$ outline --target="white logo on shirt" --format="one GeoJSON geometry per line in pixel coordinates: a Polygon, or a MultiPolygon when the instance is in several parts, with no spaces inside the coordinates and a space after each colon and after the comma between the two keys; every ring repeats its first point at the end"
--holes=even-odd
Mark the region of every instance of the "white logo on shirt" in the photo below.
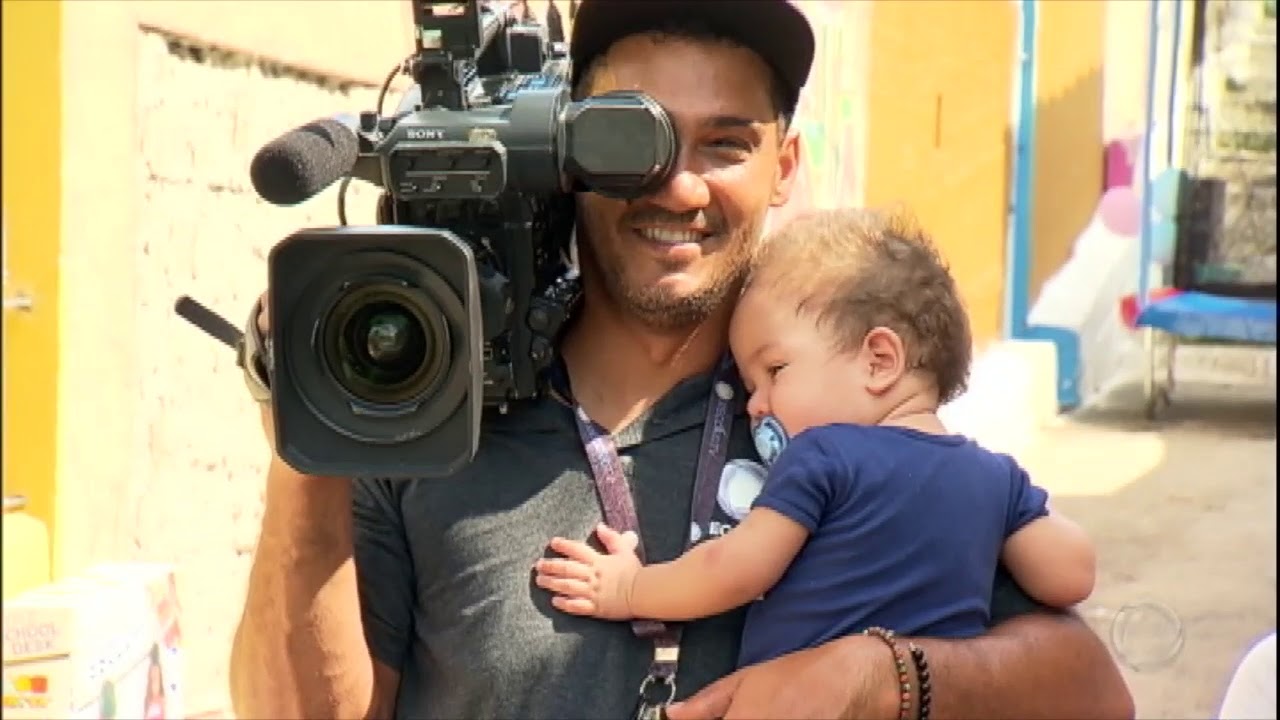
{"type": "MultiPolygon", "coordinates": [[[[763,488],[767,472],[762,465],[754,461],[742,459],[728,461],[721,473],[717,495],[717,502],[722,512],[735,522],[724,522],[712,520],[709,524],[707,535],[714,538],[724,535],[745,518],[756,498],[763,488]]],[[[690,523],[690,543],[695,544],[703,538],[703,533],[696,523],[690,523]]]]}
{"type": "Polygon", "coordinates": [[[766,470],[762,465],[750,460],[736,459],[728,462],[722,470],[717,498],[718,504],[725,514],[737,521],[743,520],[751,508],[752,504],[763,488],[766,476],[766,470]]]}

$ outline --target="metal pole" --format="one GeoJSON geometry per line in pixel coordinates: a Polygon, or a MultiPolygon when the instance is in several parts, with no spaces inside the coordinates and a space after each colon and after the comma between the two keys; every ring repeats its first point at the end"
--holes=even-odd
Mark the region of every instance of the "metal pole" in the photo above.
{"type": "Polygon", "coordinates": [[[1015,159],[1013,165],[1012,221],[1007,243],[1006,307],[1005,328],[1010,338],[1024,337],[1028,328],[1031,260],[1033,251],[1032,234],[1034,215],[1034,195],[1036,104],[1036,70],[1037,0],[1020,0],[1018,4],[1021,16],[1018,49],[1018,87],[1015,138],[1015,159]]]}
{"type": "Polygon", "coordinates": [[[1173,13],[1170,75],[1171,79],[1166,119],[1167,127],[1166,168],[1175,167],[1177,156],[1175,152],[1176,142],[1175,138],[1180,124],[1175,122],[1175,118],[1179,117],[1178,102],[1181,96],[1179,92],[1180,78],[1179,74],[1181,54],[1180,46],[1183,0],[1173,0],[1173,13]]]}
{"type": "Polygon", "coordinates": [[[1150,0],[1148,35],[1148,71],[1146,92],[1145,127],[1142,145],[1140,214],[1140,236],[1138,306],[1140,311],[1147,306],[1150,281],[1149,277],[1152,252],[1151,244],[1152,172],[1152,142],[1155,131],[1155,91],[1158,66],[1158,53],[1159,5],[1157,0],[1150,0]]]}

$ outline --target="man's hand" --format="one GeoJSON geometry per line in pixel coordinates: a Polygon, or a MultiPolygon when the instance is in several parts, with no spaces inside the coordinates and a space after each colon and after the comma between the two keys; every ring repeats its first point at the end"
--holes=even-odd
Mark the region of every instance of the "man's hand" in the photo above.
{"type": "MultiPolygon", "coordinates": [[[[276,450],[275,428],[272,411],[272,406],[269,402],[260,403],[260,417],[266,439],[273,452],[273,454],[276,450]]],[[[270,326],[268,310],[268,292],[264,291],[260,296],[258,303],[259,312],[256,321],[259,332],[264,339],[270,337],[270,326]]]]}
{"type": "Polygon", "coordinates": [[[264,290],[259,299],[259,305],[260,311],[257,320],[257,324],[260,331],[264,337],[270,336],[270,325],[268,309],[268,292],[264,290]]]}
{"type": "Polygon", "coordinates": [[[584,543],[559,537],[553,538],[549,546],[565,559],[543,559],[535,563],[536,577],[535,581],[538,586],[557,594],[551,601],[553,606],[566,613],[616,620],[631,619],[631,592],[636,575],[642,566],[635,552],[639,540],[634,532],[620,533],[600,523],[595,530],[608,554],[600,553],[584,543]]]}
{"type": "Polygon", "coordinates": [[[889,649],[877,638],[857,636],[798,652],[742,669],[705,688],[686,700],[672,705],[666,710],[670,720],[703,720],[745,718],[896,718],[900,701],[897,676],[889,649]]]}

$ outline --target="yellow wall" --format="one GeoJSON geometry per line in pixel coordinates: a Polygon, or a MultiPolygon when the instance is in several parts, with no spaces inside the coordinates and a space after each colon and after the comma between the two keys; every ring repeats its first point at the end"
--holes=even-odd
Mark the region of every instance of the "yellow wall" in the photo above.
{"type": "MultiPolygon", "coordinates": [[[[1080,232],[1089,224],[1101,196],[1103,167],[1103,69],[1105,52],[1107,2],[1039,2],[1039,35],[1037,40],[1035,193],[1032,244],[1031,302],[1037,297],[1044,282],[1065,263],[1080,232]]],[[[1146,29],[1140,26],[1134,40],[1139,41],[1146,29]]]]}
{"type": "MultiPolygon", "coordinates": [[[[32,311],[3,311],[3,473],[5,493],[27,496],[29,514],[56,530],[55,503],[57,400],[57,381],[59,366],[59,264],[61,229],[61,47],[62,3],[3,0],[3,40],[3,203],[5,219],[5,298],[24,293],[35,299],[32,311]]],[[[6,536],[6,550],[19,539],[6,536]]]]}
{"type": "Polygon", "coordinates": [[[932,233],[951,265],[969,310],[975,338],[979,343],[999,336],[1005,263],[1004,253],[1011,157],[1008,136],[1018,14],[1014,3],[985,0],[875,0],[870,37],[869,128],[866,169],[866,202],[874,207],[900,202],[910,206],[932,233]]]}

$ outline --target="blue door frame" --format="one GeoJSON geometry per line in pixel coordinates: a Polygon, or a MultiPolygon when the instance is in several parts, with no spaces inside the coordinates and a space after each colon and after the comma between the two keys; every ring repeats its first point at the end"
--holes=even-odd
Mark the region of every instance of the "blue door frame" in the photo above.
{"type": "Polygon", "coordinates": [[[1037,39],[1039,27],[1037,0],[1017,0],[1020,11],[1017,74],[1016,114],[1013,131],[1015,141],[1010,224],[1006,248],[1006,269],[1004,303],[1004,331],[1008,338],[1018,340],[1043,340],[1053,342],[1056,347],[1057,365],[1057,397],[1060,410],[1072,409],[1080,404],[1080,355],[1078,334],[1069,328],[1028,325],[1033,248],[1035,165],[1037,39]]]}
{"type": "MultiPolygon", "coordinates": [[[[1028,323],[1030,304],[1030,278],[1034,248],[1033,238],[1035,157],[1037,43],[1039,26],[1037,0],[1013,0],[1019,4],[1020,17],[1017,77],[1017,108],[1014,131],[1016,147],[1013,169],[1010,230],[1006,250],[1007,257],[1004,329],[1010,339],[1045,340],[1055,343],[1057,358],[1057,396],[1060,409],[1066,411],[1080,405],[1081,358],[1079,336],[1073,329],[1048,326],[1033,326],[1028,323]]],[[[1152,131],[1153,93],[1160,24],[1158,0],[1151,0],[1148,34],[1149,73],[1144,157],[1149,158],[1152,131]]],[[[1181,1],[1172,3],[1172,73],[1178,73],[1182,14],[1181,1]]],[[[1140,298],[1146,298],[1149,242],[1144,236],[1142,246],[1143,258],[1139,268],[1140,298]]],[[[1174,124],[1169,121],[1168,165],[1173,166],[1174,124]]],[[[1170,119],[1176,114],[1177,94],[1171,91],[1168,108],[1170,119]]],[[[1144,197],[1150,197],[1150,192],[1144,190],[1144,197]]]]}

